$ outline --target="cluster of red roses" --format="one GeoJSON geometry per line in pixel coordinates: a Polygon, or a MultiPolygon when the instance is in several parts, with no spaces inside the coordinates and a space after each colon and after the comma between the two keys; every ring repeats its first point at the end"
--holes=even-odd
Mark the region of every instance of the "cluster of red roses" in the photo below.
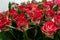
{"type": "MultiPolygon", "coordinates": [[[[38,25],[41,24],[42,21],[42,22],[45,16],[45,19],[47,19],[50,18],[50,20],[47,20],[42,27],[39,26],[43,33],[44,32],[46,35],[51,35],[59,29],[60,29],[60,7],[59,4],[56,4],[52,2],[28,3],[29,4],[19,5],[19,6],[15,6],[15,8],[11,8],[9,12],[5,12],[6,13],[0,14],[0,30],[3,30],[4,28],[6,28],[7,25],[11,25],[12,22],[12,20],[15,20],[16,21],[17,27],[16,27],[18,30],[25,31],[28,30],[30,28],[29,25],[36,25],[37,23],[38,25]],[[58,5],[58,10],[56,11],[53,9],[56,5],[58,5]],[[21,11],[21,13],[18,13],[17,10],[20,10],[21,11]],[[40,7],[38,7],[40,5],[40,7]],[[38,4],[40,4],[38,5],[38,4]]],[[[12,7],[15,5],[12,5],[12,7]]]]}

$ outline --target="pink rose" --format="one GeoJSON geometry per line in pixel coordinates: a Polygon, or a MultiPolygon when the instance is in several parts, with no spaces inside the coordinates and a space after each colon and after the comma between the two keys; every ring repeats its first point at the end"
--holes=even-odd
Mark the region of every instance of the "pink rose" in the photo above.
{"type": "Polygon", "coordinates": [[[53,21],[59,28],[60,26],[60,15],[56,15],[55,17],[54,15],[53,21]]]}
{"type": "Polygon", "coordinates": [[[53,35],[54,31],[55,33],[57,29],[58,31],[58,27],[51,21],[47,21],[42,28],[41,28],[44,33],[48,36],[49,36],[53,35]]]}
{"type": "Polygon", "coordinates": [[[55,3],[60,4],[60,0],[54,0],[55,3]]]}

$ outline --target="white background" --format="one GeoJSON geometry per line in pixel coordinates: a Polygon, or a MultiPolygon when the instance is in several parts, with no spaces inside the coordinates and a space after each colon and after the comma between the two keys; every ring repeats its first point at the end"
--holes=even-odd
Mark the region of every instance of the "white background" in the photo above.
{"type": "MultiPolygon", "coordinates": [[[[4,0],[0,0],[0,12],[2,12],[8,10],[8,3],[11,2],[15,2],[19,4],[22,2],[27,2],[28,0],[4,0]]],[[[42,0],[36,0],[38,2],[42,0]]],[[[30,1],[31,1],[33,0],[29,0],[30,1]]],[[[49,1],[51,0],[47,0],[49,1]]]]}

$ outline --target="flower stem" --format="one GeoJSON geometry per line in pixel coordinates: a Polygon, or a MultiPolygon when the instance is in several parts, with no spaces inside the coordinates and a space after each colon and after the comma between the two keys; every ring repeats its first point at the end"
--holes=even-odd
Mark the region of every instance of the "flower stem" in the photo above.
{"type": "Polygon", "coordinates": [[[24,40],[29,40],[26,30],[25,32],[24,30],[23,34],[24,40]]]}
{"type": "Polygon", "coordinates": [[[13,30],[9,31],[16,40],[17,40],[15,36],[12,31],[13,30]]]}

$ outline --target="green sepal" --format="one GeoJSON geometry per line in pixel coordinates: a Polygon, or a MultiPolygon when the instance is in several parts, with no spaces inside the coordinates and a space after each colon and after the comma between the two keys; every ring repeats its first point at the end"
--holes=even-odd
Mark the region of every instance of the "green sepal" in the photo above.
{"type": "Polygon", "coordinates": [[[53,8],[53,10],[57,11],[58,9],[58,5],[55,5],[53,8]]]}
{"type": "Polygon", "coordinates": [[[38,8],[41,8],[43,5],[44,4],[38,4],[38,8]]]}
{"type": "Polygon", "coordinates": [[[22,13],[21,10],[17,9],[19,10],[15,10],[19,13],[18,14],[22,13]]]}

